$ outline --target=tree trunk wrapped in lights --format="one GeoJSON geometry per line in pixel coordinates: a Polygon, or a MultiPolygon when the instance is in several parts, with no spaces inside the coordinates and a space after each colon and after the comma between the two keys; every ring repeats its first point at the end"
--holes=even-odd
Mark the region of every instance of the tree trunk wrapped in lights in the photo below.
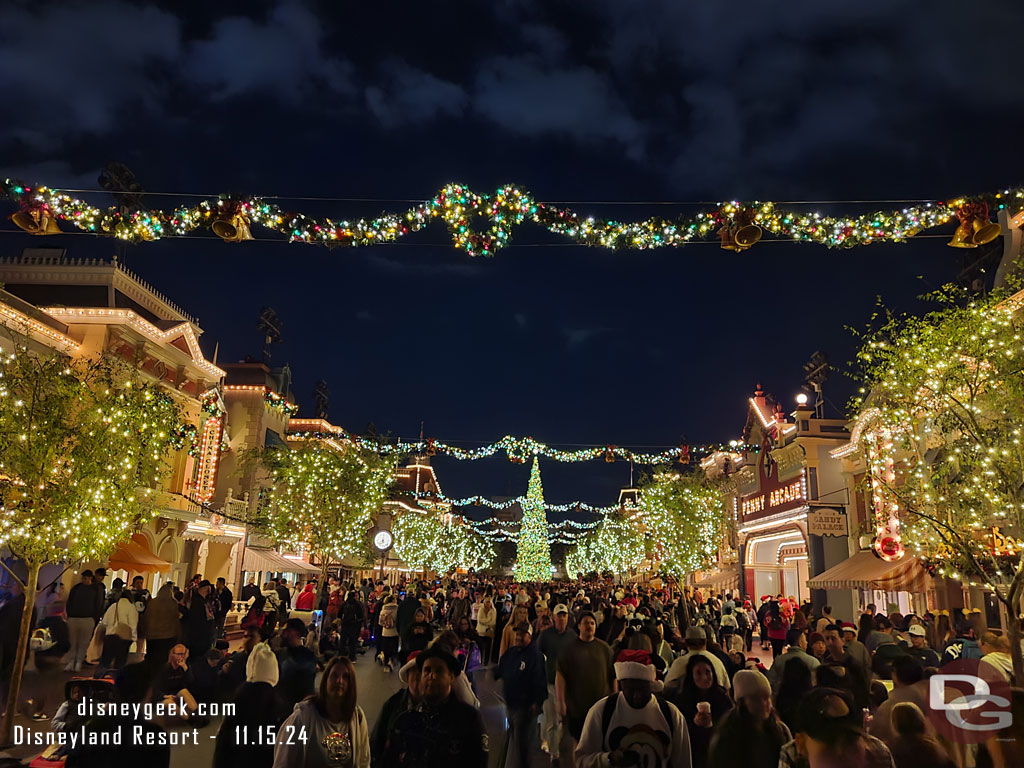
{"type": "Polygon", "coordinates": [[[517,543],[517,559],[515,569],[515,578],[520,582],[543,581],[551,580],[552,572],[548,527],[538,459],[534,456],[526,499],[521,504],[523,513],[519,539],[517,543]]]}
{"type": "Polygon", "coordinates": [[[24,589],[25,601],[0,743],[9,744],[24,668],[40,570],[46,564],[63,564],[67,569],[87,560],[102,560],[151,517],[156,488],[170,467],[165,455],[175,447],[183,448],[182,411],[167,390],[141,382],[123,361],[108,358],[74,361],[54,352],[34,352],[20,339],[0,359],[0,547],[25,564],[27,579],[3,564],[9,575],[24,589]]]}
{"type": "Polygon", "coordinates": [[[1021,446],[1024,421],[1024,326],[1019,299],[969,298],[950,288],[930,296],[940,307],[924,317],[887,317],[881,327],[864,334],[858,358],[863,370],[862,399],[855,400],[876,506],[877,547],[881,557],[897,558],[904,547],[908,556],[919,557],[933,574],[989,588],[1008,609],[1010,645],[1016,679],[1024,679],[1019,623],[1024,593],[1024,566],[1021,555],[1024,521],[1024,453],[1021,446]]]}

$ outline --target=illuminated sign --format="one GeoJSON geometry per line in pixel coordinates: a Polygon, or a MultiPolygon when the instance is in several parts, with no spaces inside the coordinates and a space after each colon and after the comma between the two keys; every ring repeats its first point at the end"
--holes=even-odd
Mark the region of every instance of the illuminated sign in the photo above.
{"type": "Polygon", "coordinates": [[[766,493],[761,493],[744,499],[741,503],[742,514],[746,517],[768,511],[776,511],[778,507],[804,500],[804,490],[803,479],[801,478],[766,493]]]}

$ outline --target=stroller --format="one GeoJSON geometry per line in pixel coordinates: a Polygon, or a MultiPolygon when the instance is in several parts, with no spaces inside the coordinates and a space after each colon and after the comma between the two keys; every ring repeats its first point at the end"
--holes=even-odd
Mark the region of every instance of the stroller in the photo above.
{"type": "MultiPolygon", "coordinates": [[[[56,730],[73,730],[81,727],[89,717],[78,715],[78,704],[85,699],[100,703],[109,703],[118,700],[113,677],[73,678],[65,684],[65,700],[51,722],[51,729],[56,730]]],[[[51,744],[28,764],[30,768],[62,768],[65,764],[67,753],[69,749],[68,745],[51,744]]]]}

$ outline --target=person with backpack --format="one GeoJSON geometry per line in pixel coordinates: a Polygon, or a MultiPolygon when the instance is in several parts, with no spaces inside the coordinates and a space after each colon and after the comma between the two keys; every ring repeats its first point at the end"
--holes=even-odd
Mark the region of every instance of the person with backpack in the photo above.
{"type": "Polygon", "coordinates": [[[662,689],[649,654],[638,650],[621,651],[614,664],[615,674],[619,690],[597,701],[588,711],[575,753],[576,767],[581,768],[624,768],[628,766],[644,766],[648,768],[691,768],[691,755],[687,725],[679,709],[669,701],[654,695],[662,689]]]}

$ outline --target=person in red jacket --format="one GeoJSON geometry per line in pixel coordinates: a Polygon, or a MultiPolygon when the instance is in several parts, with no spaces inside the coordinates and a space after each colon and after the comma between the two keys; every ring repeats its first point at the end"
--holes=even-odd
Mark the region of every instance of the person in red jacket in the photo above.
{"type": "Polygon", "coordinates": [[[301,611],[312,611],[315,603],[315,584],[312,582],[308,582],[303,590],[297,597],[295,601],[295,609],[301,611]]]}

